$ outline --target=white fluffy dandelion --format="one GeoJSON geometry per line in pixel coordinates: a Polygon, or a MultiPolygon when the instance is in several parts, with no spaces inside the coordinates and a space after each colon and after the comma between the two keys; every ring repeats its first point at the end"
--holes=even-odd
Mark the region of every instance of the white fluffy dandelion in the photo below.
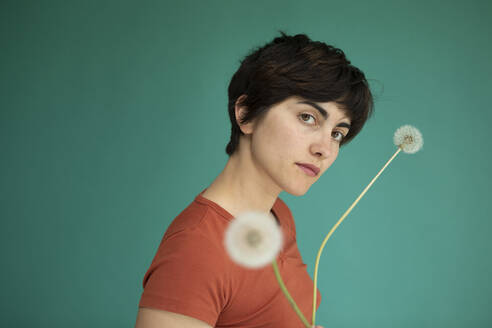
{"type": "Polygon", "coordinates": [[[272,262],[276,257],[282,247],[283,239],[282,231],[271,214],[256,212],[246,212],[239,215],[232,220],[227,228],[225,233],[224,244],[229,255],[233,261],[242,266],[249,268],[260,268],[272,262]]]}
{"type": "Polygon", "coordinates": [[[422,135],[418,129],[410,125],[403,125],[395,131],[393,139],[395,145],[402,148],[403,152],[411,154],[415,153],[421,149],[423,145],[423,139],[422,135]]]}
{"type": "Polygon", "coordinates": [[[288,291],[283,281],[278,268],[276,257],[282,247],[283,241],[282,229],[278,226],[274,218],[270,213],[254,212],[245,212],[234,218],[230,223],[225,232],[224,244],[227,252],[233,261],[244,267],[255,269],[263,267],[271,263],[279,286],[296,313],[304,324],[306,328],[311,328],[311,326],[304,316],[288,291]]]}

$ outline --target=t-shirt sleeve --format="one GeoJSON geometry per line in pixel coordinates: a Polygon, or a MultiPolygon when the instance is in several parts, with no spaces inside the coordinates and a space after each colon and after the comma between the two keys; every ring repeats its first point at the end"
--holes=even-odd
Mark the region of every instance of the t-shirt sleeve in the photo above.
{"type": "Polygon", "coordinates": [[[228,274],[227,262],[224,258],[224,251],[215,243],[197,229],[188,229],[164,237],[150,267],[144,277],[143,285],[144,289],[138,307],[149,307],[177,313],[193,317],[214,326],[229,297],[227,281],[228,274]]]}

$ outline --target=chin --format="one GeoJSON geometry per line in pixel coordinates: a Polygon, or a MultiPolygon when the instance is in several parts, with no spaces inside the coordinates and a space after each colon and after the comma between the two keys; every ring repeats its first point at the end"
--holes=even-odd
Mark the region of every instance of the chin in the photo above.
{"type": "Polygon", "coordinates": [[[308,192],[310,186],[306,188],[305,186],[299,186],[297,187],[288,187],[282,190],[294,196],[302,196],[308,192]]]}

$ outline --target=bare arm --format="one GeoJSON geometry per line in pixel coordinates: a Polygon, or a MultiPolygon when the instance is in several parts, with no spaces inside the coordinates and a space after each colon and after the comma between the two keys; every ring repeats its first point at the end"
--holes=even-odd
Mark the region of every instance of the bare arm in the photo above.
{"type": "Polygon", "coordinates": [[[213,328],[205,322],[185,315],[180,314],[157,309],[140,307],[138,311],[135,328],[204,328],[213,328]]]}
{"type": "MultiPolygon", "coordinates": [[[[182,328],[211,328],[213,327],[202,321],[188,316],[162,310],[155,309],[151,308],[145,308],[141,307],[138,312],[137,317],[135,328],[173,328],[177,327],[182,328]]],[[[316,326],[316,328],[324,328],[321,326],[316,326]]]]}

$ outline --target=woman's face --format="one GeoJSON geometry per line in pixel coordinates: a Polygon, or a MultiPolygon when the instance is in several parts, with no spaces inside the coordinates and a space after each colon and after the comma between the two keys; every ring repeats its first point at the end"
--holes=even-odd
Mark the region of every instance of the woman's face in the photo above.
{"type": "Polygon", "coordinates": [[[341,140],[348,133],[350,126],[350,120],[334,102],[318,103],[311,102],[299,97],[290,97],[270,108],[263,118],[254,125],[251,136],[251,154],[253,163],[267,179],[271,180],[273,186],[290,194],[299,196],[305,194],[313,183],[328,169],[337,157],[341,140]],[[309,170],[303,169],[300,163],[315,165],[320,171],[315,175],[309,170]]]}

